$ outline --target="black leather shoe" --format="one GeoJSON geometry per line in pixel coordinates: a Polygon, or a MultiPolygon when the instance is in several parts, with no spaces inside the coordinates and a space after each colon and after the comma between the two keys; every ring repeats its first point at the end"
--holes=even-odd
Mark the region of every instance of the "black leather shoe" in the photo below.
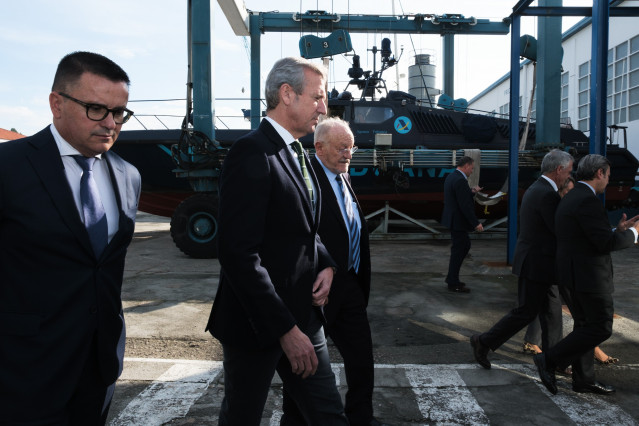
{"type": "Polygon", "coordinates": [[[547,367],[545,355],[544,353],[540,353],[533,356],[533,360],[538,369],[538,372],[541,380],[544,385],[553,395],[557,395],[557,390],[556,379],[554,369],[549,370],[547,367]]]}
{"type": "Polygon", "coordinates": [[[473,350],[474,357],[477,362],[481,366],[486,369],[491,369],[491,364],[487,357],[488,351],[489,353],[489,348],[483,345],[480,340],[478,335],[472,335],[470,338],[470,343],[473,350]]]}
{"type": "Polygon", "coordinates": [[[603,395],[608,395],[613,393],[617,390],[612,386],[606,385],[596,381],[592,383],[588,383],[578,384],[573,383],[572,387],[573,391],[580,393],[593,393],[603,395]]]}
{"type": "Polygon", "coordinates": [[[456,286],[449,286],[448,289],[449,291],[459,293],[469,293],[470,291],[471,290],[467,287],[460,285],[456,286]]]}

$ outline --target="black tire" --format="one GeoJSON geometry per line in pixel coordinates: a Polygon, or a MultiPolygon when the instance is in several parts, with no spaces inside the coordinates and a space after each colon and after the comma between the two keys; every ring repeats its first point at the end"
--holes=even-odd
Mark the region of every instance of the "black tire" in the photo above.
{"type": "Polygon", "coordinates": [[[173,241],[180,250],[187,255],[194,258],[217,258],[218,214],[218,199],[216,195],[208,193],[200,193],[190,197],[179,204],[175,210],[171,219],[170,230],[173,241]]]}

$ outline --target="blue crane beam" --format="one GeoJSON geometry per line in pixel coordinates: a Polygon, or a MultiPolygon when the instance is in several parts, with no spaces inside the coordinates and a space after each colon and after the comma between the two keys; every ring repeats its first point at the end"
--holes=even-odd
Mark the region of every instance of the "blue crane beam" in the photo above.
{"type": "Polygon", "coordinates": [[[332,32],[336,30],[345,30],[351,33],[362,33],[382,31],[393,34],[439,34],[444,36],[443,47],[448,61],[444,63],[443,72],[444,87],[452,97],[454,88],[453,79],[454,35],[461,34],[488,35],[504,35],[510,32],[510,20],[492,21],[485,19],[466,18],[459,14],[439,15],[424,14],[406,15],[347,15],[331,14],[324,11],[316,10],[303,13],[283,12],[261,12],[253,13],[248,17],[251,36],[251,128],[258,128],[261,110],[259,89],[260,81],[259,69],[260,59],[260,42],[261,34],[268,32],[332,32]]]}
{"type": "Polygon", "coordinates": [[[329,14],[323,11],[310,11],[306,13],[268,12],[260,12],[258,25],[262,33],[271,31],[284,32],[330,32],[341,29],[354,33],[378,32],[382,31],[395,34],[444,34],[449,32],[456,34],[481,34],[504,35],[509,33],[510,25],[508,20],[500,22],[485,19],[463,18],[456,18],[446,19],[446,15],[440,16],[425,14],[388,16],[378,15],[349,15],[329,14]]]}

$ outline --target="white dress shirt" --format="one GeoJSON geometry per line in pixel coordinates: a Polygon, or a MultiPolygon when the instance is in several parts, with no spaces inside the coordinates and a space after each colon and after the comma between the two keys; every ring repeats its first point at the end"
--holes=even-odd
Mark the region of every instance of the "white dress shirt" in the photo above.
{"type": "MultiPolygon", "coordinates": [[[[98,188],[103,206],[107,217],[108,231],[108,241],[110,242],[119,229],[119,212],[116,197],[112,184],[108,166],[101,155],[97,155],[96,160],[93,166],[93,176],[98,188]]],[[[80,184],[83,171],[72,156],[77,155],[82,155],[61,136],[53,124],[51,124],[50,128],[61,156],[68,182],[72,191],[74,200],[81,220],[84,222],[84,217],[82,211],[80,191],[80,184]]]]}

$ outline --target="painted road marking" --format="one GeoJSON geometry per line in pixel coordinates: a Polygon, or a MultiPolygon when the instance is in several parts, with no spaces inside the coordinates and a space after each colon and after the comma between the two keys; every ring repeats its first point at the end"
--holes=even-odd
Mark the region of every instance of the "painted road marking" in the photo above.
{"type": "MultiPolygon", "coordinates": [[[[193,403],[207,390],[211,381],[215,380],[222,370],[222,362],[216,361],[166,360],[152,359],[148,362],[173,362],[172,366],[162,374],[136,397],[125,408],[111,424],[115,426],[143,426],[162,425],[174,419],[185,417],[193,403]]],[[[125,362],[129,361],[141,361],[141,359],[135,359],[125,358],[125,362]]]]}
{"type": "Polygon", "coordinates": [[[466,385],[454,366],[444,365],[405,365],[407,366],[397,366],[403,368],[416,396],[418,406],[423,417],[439,424],[457,424],[480,425],[489,424],[489,420],[466,385]]]}
{"type": "MultiPolygon", "coordinates": [[[[186,416],[193,405],[222,373],[222,362],[167,359],[126,358],[124,363],[160,366],[157,378],[151,380],[152,370],[142,368],[139,374],[126,368],[122,381],[152,380],[151,384],[129,402],[126,407],[110,424],[114,426],[158,426],[186,416]]],[[[481,374],[486,371],[475,364],[434,364],[426,365],[404,364],[376,364],[375,369],[395,370],[401,375],[394,383],[401,383],[403,377],[410,384],[421,415],[430,422],[446,424],[489,425],[490,420],[459,373],[473,369],[481,374]]],[[[535,367],[528,364],[492,364],[494,370],[499,369],[518,374],[534,382],[543,394],[577,425],[596,424],[637,425],[637,421],[620,407],[609,400],[595,395],[573,393],[570,388],[570,381],[559,381],[560,393],[554,396],[550,395],[538,379],[535,367]]],[[[272,412],[268,424],[272,426],[280,425],[282,397],[277,385],[282,383],[276,375],[274,382],[275,388],[270,391],[269,398],[272,402],[272,412]]],[[[343,364],[334,363],[332,367],[339,387],[343,364]]],[[[639,364],[627,364],[619,367],[631,370],[639,370],[639,364]]]]}

